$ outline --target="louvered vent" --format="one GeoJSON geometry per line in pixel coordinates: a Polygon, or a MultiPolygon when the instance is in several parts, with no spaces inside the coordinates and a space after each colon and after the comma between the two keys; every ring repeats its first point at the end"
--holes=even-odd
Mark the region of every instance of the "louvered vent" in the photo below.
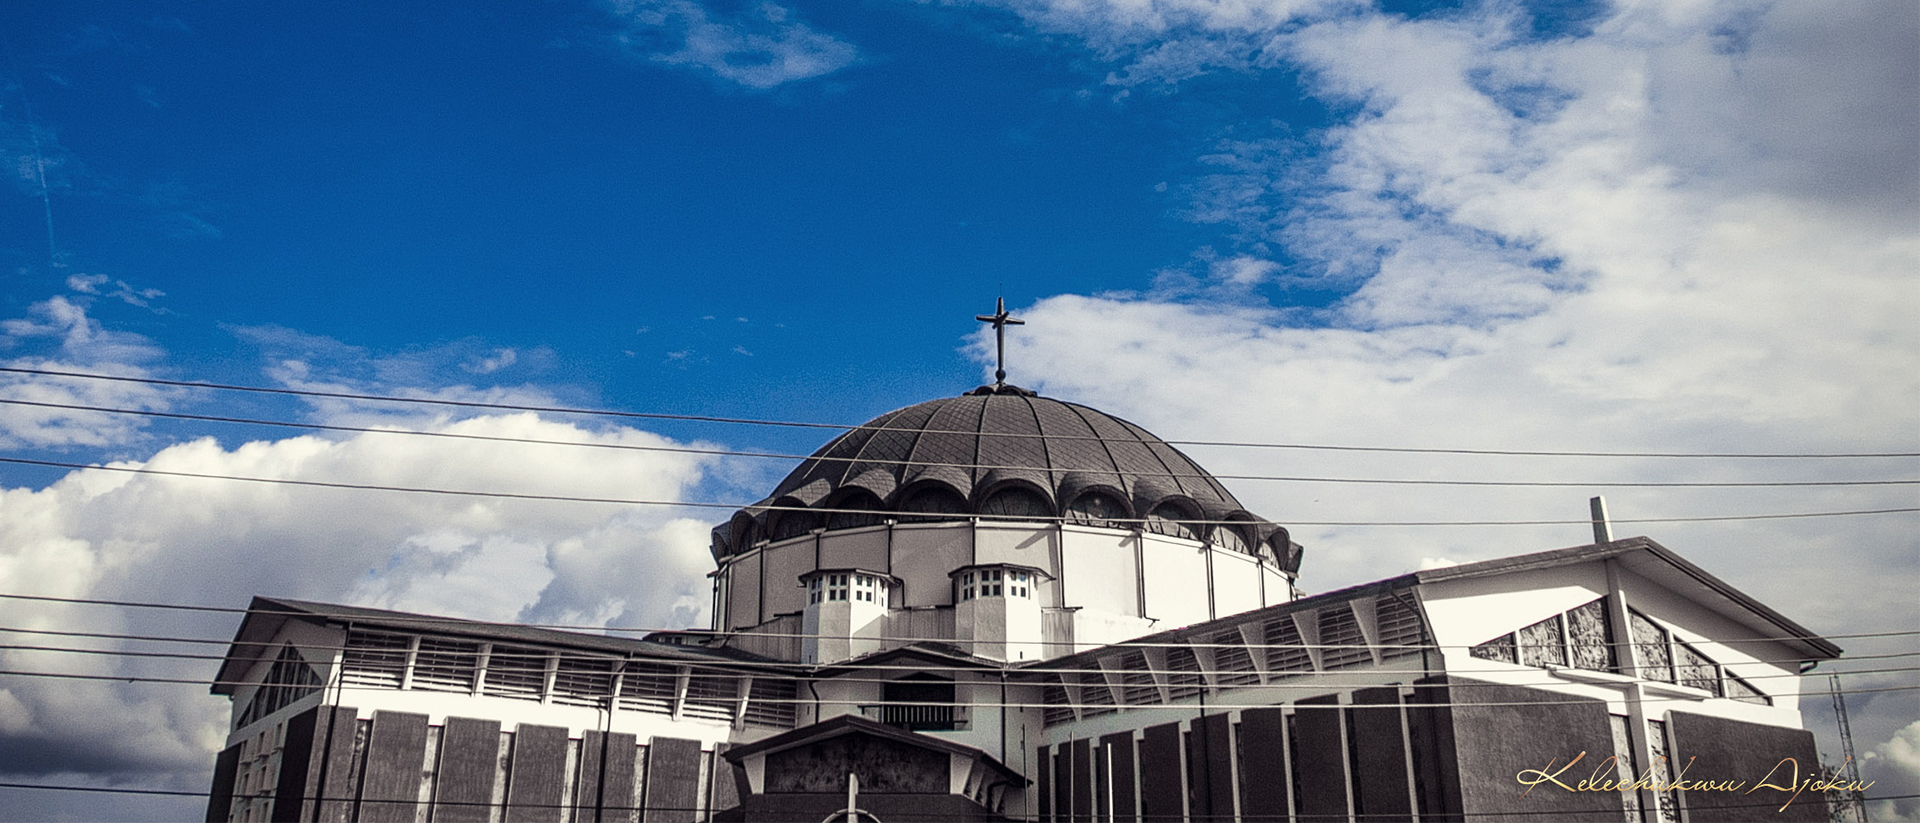
{"type": "Polygon", "coordinates": [[[396,689],[400,687],[405,670],[408,650],[412,639],[407,635],[354,630],[348,632],[341,673],[347,686],[396,689]]]}
{"type": "Polygon", "coordinates": [[[1092,717],[1116,712],[1112,691],[1108,686],[1103,675],[1097,672],[1077,674],[1081,686],[1082,712],[1084,717],[1092,717]]]}
{"type": "Polygon", "coordinates": [[[618,704],[621,709],[668,715],[672,713],[679,672],[674,667],[640,662],[630,662],[623,677],[621,692],[618,704]]]}
{"type": "Polygon", "coordinates": [[[429,637],[422,637],[417,654],[411,688],[418,690],[461,693],[472,694],[478,670],[480,644],[429,637]]]}
{"type": "Polygon", "coordinates": [[[539,649],[521,647],[495,646],[489,658],[488,669],[482,691],[485,695],[518,699],[539,700],[544,691],[548,653],[539,649]]]}
{"type": "Polygon", "coordinates": [[[1249,652],[1237,631],[1216,633],[1208,642],[1215,644],[1214,653],[1216,664],[1219,670],[1217,677],[1220,686],[1237,686],[1258,684],[1259,675],[1249,652]]]}
{"type": "Polygon", "coordinates": [[[789,729],[794,727],[797,721],[797,687],[794,681],[782,678],[755,678],[751,684],[749,700],[745,717],[746,724],[781,729],[789,729]]]}
{"type": "Polygon", "coordinates": [[[736,678],[730,676],[699,674],[690,676],[683,713],[683,717],[731,722],[734,718],[735,708],[738,702],[738,683],[736,678]]]}
{"type": "Polygon", "coordinates": [[[1152,705],[1160,702],[1160,694],[1150,669],[1150,665],[1144,654],[1139,651],[1129,651],[1120,657],[1121,673],[1124,700],[1130,705],[1152,705]]]}
{"type": "Polygon", "coordinates": [[[606,707],[611,697],[614,677],[617,661],[607,658],[573,657],[563,655],[557,664],[552,701],[561,704],[588,707],[606,707]]]}
{"type": "Polygon", "coordinates": [[[1266,622],[1265,629],[1269,670],[1275,672],[1309,671],[1313,669],[1310,655],[1303,645],[1302,639],[1291,615],[1283,614],[1266,622]]]}
{"type": "Polygon", "coordinates": [[[1060,685],[1049,684],[1043,687],[1043,722],[1047,727],[1073,721],[1075,717],[1066,689],[1060,685]]]}
{"type": "Polygon", "coordinates": [[[1383,659],[1419,653],[1426,642],[1419,614],[1411,605],[1401,598],[1383,594],[1377,601],[1376,608],[1383,659]]]}
{"type": "Polygon", "coordinates": [[[1173,700],[1198,695],[1205,684],[1197,658],[1191,649],[1183,647],[1173,647],[1168,649],[1168,679],[1170,695],[1173,700]]]}
{"type": "Polygon", "coordinates": [[[1350,608],[1343,606],[1323,608],[1319,613],[1319,628],[1323,663],[1326,668],[1332,669],[1372,662],[1372,656],[1360,627],[1350,608]]]}

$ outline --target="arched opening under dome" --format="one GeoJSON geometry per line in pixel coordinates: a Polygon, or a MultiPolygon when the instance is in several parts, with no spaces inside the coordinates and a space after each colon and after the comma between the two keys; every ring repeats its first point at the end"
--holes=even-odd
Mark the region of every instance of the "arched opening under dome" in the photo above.
{"type": "Polygon", "coordinates": [[[1111,494],[1101,491],[1089,491],[1078,496],[1068,505],[1066,518],[1071,522],[1100,526],[1119,526],[1123,524],[1113,522],[1129,519],[1132,515],[1121,500],[1111,494]]]}
{"type": "Polygon", "coordinates": [[[1252,554],[1249,541],[1244,531],[1244,527],[1239,525],[1222,523],[1214,526],[1211,533],[1211,542],[1222,548],[1245,554],[1252,554]]]}
{"type": "Polygon", "coordinates": [[[881,524],[886,520],[883,510],[884,503],[878,496],[864,489],[853,489],[842,494],[826,505],[827,510],[825,525],[828,530],[848,529],[881,524]]]}
{"type": "MultiPolygon", "coordinates": [[[[770,529],[770,539],[776,542],[806,534],[821,525],[821,515],[811,511],[791,510],[775,511],[772,516],[772,525],[770,529]]],[[[799,502],[790,500],[782,501],[780,505],[799,506],[799,502]]]]}
{"type": "Polygon", "coordinates": [[[1159,534],[1199,541],[1200,535],[1193,522],[1198,519],[1197,515],[1183,503],[1168,500],[1155,506],[1147,514],[1147,530],[1159,534]]]}
{"type": "Polygon", "coordinates": [[[980,514],[994,516],[998,519],[1051,520],[1055,517],[1054,509],[1047,499],[1032,489],[1018,485],[1008,485],[994,492],[985,499],[980,508],[980,514]]]}
{"type": "Polygon", "coordinates": [[[913,490],[905,497],[900,509],[903,514],[902,520],[908,522],[920,522],[952,519],[969,513],[966,500],[958,493],[944,485],[928,484],[913,490]]]}

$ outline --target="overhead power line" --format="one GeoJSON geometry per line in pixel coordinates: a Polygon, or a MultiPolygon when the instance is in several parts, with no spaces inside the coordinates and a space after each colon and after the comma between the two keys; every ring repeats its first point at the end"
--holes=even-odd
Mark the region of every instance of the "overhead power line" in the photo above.
{"type": "MultiPolygon", "coordinates": [[[[63,791],[67,792],[210,798],[210,791],[7,782],[0,784],[1,789],[63,791]]],[[[1561,818],[1598,819],[1618,819],[1621,809],[1595,807],[1588,809],[1549,809],[1518,811],[1475,811],[1474,818],[1507,817],[1530,819],[1561,818]]],[[[1235,812],[1212,814],[1145,815],[1141,819],[1148,823],[1179,823],[1188,819],[1202,823],[1236,823],[1241,820],[1284,822],[1298,818],[1292,814],[1254,814],[1235,812]]],[[[297,799],[303,802],[367,802],[389,807],[414,804],[412,800],[383,800],[321,794],[303,794],[297,799]]],[[[895,810],[888,813],[890,819],[943,823],[962,819],[951,812],[895,810]]],[[[702,813],[714,810],[707,807],[685,807],[650,804],[635,805],[608,803],[601,807],[609,810],[702,813]]],[[[592,812],[597,805],[589,803],[567,803],[557,804],[514,801],[511,806],[516,809],[558,809],[592,812]]],[[[1405,812],[1375,813],[1355,812],[1350,816],[1357,820],[1405,820],[1405,812]]],[[[503,801],[449,801],[435,798],[433,806],[503,806],[503,801]]],[[[1718,809],[1775,809],[1773,801],[1714,806],[1718,809]]],[[[1863,800],[1870,802],[1912,799],[1920,794],[1863,796],[1863,800]]],[[[815,817],[802,818],[796,817],[773,823],[815,823],[815,817]]],[[[233,800],[266,799],[274,795],[243,795],[235,793],[233,800]]],[[[1811,797],[1807,803],[1825,803],[1822,797],[1811,797]]],[[[1342,813],[1338,818],[1347,819],[1350,814],[1342,813]]]]}
{"type": "MultiPolygon", "coordinates": [[[[258,681],[223,681],[215,679],[88,673],[53,672],[0,669],[0,677],[36,677],[47,679],[208,686],[259,686],[258,681]]],[[[1591,705],[1593,698],[1571,696],[1565,700],[1449,701],[1437,703],[1406,702],[1399,705],[1410,708],[1433,707],[1496,707],[1574,705],[1591,705]]],[[[1115,703],[1076,701],[1065,702],[997,701],[970,701],[970,707],[1024,709],[1065,708],[1102,709],[1117,707],[1115,703]]],[[[760,702],[790,704],[857,706],[873,704],[871,699],[760,698],[760,702]]],[[[1205,687],[1210,690],[1296,689],[1323,693],[1330,687],[1325,684],[1237,684],[1231,686],[1205,687]]],[[[1210,700],[1205,704],[1208,710],[1224,711],[1271,707],[1273,702],[1218,702],[1210,700]]],[[[1844,694],[1863,694],[1920,691],[1920,684],[1844,689],[1844,694]]],[[[330,691],[395,691],[389,686],[338,682],[324,687],[330,691]]],[[[1697,704],[1704,698],[1682,695],[1649,695],[1641,698],[1642,702],[1697,704]]],[[[1182,703],[1125,704],[1140,708],[1164,708],[1190,705],[1182,703]]],[[[1475,683],[1466,684],[1432,684],[1468,688],[1483,685],[1508,685],[1475,683]]],[[[873,680],[864,682],[899,682],[895,680],[873,680]]],[[[1420,688],[1422,684],[1397,684],[1420,688]]],[[[440,695],[457,693],[435,692],[440,695]]]]}
{"type": "MultiPolygon", "coordinates": [[[[69,597],[0,592],[0,599],[102,606],[214,613],[327,618],[343,622],[356,619],[346,615],[327,615],[299,609],[271,609],[69,597]]],[[[444,624],[452,627],[545,629],[554,631],[613,632],[634,634],[667,633],[710,633],[693,629],[495,622],[449,617],[390,612],[358,618],[362,620],[382,619],[421,625],[444,624]]],[[[1791,635],[1715,640],[1723,644],[1916,636],[1920,636],[1920,630],[1813,635],[1791,635]]],[[[1118,650],[1165,646],[1192,647],[1196,645],[1222,647],[1251,647],[1244,643],[1216,644],[1183,641],[1172,643],[1147,643],[1136,641],[1122,641],[1111,646],[1118,650]]],[[[921,637],[882,635],[865,639],[892,642],[954,642],[951,637],[921,637]]],[[[79,635],[163,641],[227,643],[231,641],[200,641],[169,638],[102,634],[79,635]]],[[[1252,644],[1257,647],[1316,648],[1355,648],[1349,645],[1329,644],[1252,644]]],[[[808,636],[803,634],[768,632],[739,632],[741,636],[779,638],[808,636]]],[[[25,628],[0,628],[9,631],[64,635],[70,632],[25,628]]],[[[1419,644],[1420,648],[1471,648],[1472,644],[1443,645],[1419,644]]],[[[1606,645],[1621,647],[1635,645],[1635,640],[1620,640],[1606,645]]]]}
{"type": "MultiPolygon", "coordinates": [[[[806,678],[822,670],[855,669],[864,672],[970,672],[978,674],[1004,673],[1031,676],[1079,675],[1099,676],[1110,672],[1102,668],[1043,667],[1001,670],[967,666],[812,664],[788,661],[756,662],[745,668],[800,670],[792,676],[806,678]]],[[[20,651],[144,660],[227,661],[238,663],[276,662],[279,655],[246,656],[8,644],[0,644],[0,651],[20,651]]],[[[1315,670],[1287,670],[1271,673],[1273,682],[1259,682],[1220,684],[1218,690],[1275,690],[1324,688],[1311,680],[1350,680],[1356,673],[1349,668],[1315,670]]],[[[503,644],[487,654],[490,660],[556,660],[560,662],[627,662],[660,663],[667,662],[624,658],[581,652],[544,651],[534,647],[510,647],[503,644]]],[[[1128,673],[1173,677],[1190,676],[1244,676],[1256,673],[1256,669],[1192,668],[1149,668],[1127,668],[1128,673]]],[[[1399,677],[1450,675],[1516,674],[1513,668],[1452,668],[1394,668],[1378,670],[1399,677]]],[[[1890,666],[1829,673],[1850,675],[1893,674],[1920,671],[1920,666],[1890,666]]],[[[1808,676],[1798,672],[1780,672],[1764,674],[1738,673],[1738,679],[1751,682],[1796,679],[1808,676]]],[[[898,681],[890,677],[836,675],[825,678],[837,683],[887,684],[898,681]]],[[[682,664],[704,674],[739,675],[742,666],[682,664]]],[[[1564,686],[1564,678],[1525,682],[1501,681],[1501,685],[1532,687],[1564,686]]],[[[301,645],[306,651],[365,651],[356,647],[301,645]]],[[[1920,657],[1920,651],[1883,655],[1868,655],[1847,660],[1920,657]]],[[[1416,646],[1346,646],[1341,649],[1374,648],[1408,649],[1416,646]]],[[[1557,669],[1614,673],[1603,670],[1579,669],[1556,664],[1557,669]]],[[[1781,665],[1781,661],[1755,661],[1762,664],[1781,665]]],[[[1546,673],[1554,670],[1535,667],[1535,673],[1546,673]]],[[[115,675],[87,673],[109,678],[115,675]]]]}
{"type": "MultiPolygon", "coordinates": [[[[0,398],[0,404],[181,420],[364,434],[383,434],[481,442],[562,446],[613,450],[786,460],[950,468],[973,470],[1026,469],[1031,467],[994,464],[891,459],[862,456],[811,455],[728,449],[567,440],[292,421],[134,409],[0,398]]],[[[1317,483],[1505,487],[1643,488],[1845,487],[1859,486],[1920,485],[1920,479],[1872,479],[1784,481],[1526,481],[1414,478],[1357,478],[1133,470],[1128,474],[1176,478],[1317,483]]]]}
{"type": "MultiPolygon", "coordinates": [[[[0,463],[70,469],[350,490],[392,492],[537,501],[718,509],[751,509],[755,511],[794,511],[818,513],[822,510],[801,506],[786,506],[751,503],[659,500],[467,490],[246,476],[7,457],[0,457],[0,463]]],[[[1760,514],[1613,519],[1615,524],[1750,521],[1874,515],[1920,512],[1920,507],[1897,507],[1876,509],[1760,514]]],[[[1289,521],[1286,526],[1363,527],[1515,526],[1586,525],[1589,519],[1547,519],[1535,520],[1426,521],[1289,521]]],[[[1073,517],[975,513],[952,513],[949,517],[1005,522],[1049,522],[1078,523],[1082,520],[1073,517]]],[[[831,512],[889,517],[942,517],[938,514],[904,513],[879,509],[835,508],[831,512]]],[[[1128,525],[1151,523],[1148,518],[1099,518],[1102,523],[1128,525]]],[[[1244,524],[1237,520],[1182,519],[1182,523],[1205,525],[1244,524]]]]}
{"type": "MultiPolygon", "coordinates": [[[[459,408],[602,416],[619,418],[851,431],[867,429],[887,430],[892,427],[767,419],[473,401],[303,389],[280,388],[14,367],[0,367],[0,373],[122,382],[149,385],[374,402],[417,404],[459,408]]],[[[1841,453],[1789,452],[1723,453],[1433,448],[1200,440],[1164,440],[1173,445],[1370,452],[1510,456],[1656,458],[1811,459],[1896,458],[1920,457],[1920,452],[1865,452],[1841,453]]],[[[1031,433],[993,433],[995,437],[1022,438],[1044,438],[1052,440],[1100,440],[1099,436],[1031,433]]],[[[980,432],[915,429],[926,433],[976,435],[980,432]]]]}

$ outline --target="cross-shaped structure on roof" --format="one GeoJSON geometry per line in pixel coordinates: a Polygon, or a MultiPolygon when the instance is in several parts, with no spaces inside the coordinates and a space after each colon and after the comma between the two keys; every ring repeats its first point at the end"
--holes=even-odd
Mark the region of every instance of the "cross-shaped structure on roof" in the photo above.
{"type": "Polygon", "coordinates": [[[992,323],[996,334],[996,388],[1004,387],[1007,373],[1004,367],[1004,330],[1007,325],[1023,325],[1025,321],[1011,316],[1005,306],[1004,297],[999,297],[997,301],[995,313],[991,315],[977,315],[976,319],[981,322],[992,323]]]}

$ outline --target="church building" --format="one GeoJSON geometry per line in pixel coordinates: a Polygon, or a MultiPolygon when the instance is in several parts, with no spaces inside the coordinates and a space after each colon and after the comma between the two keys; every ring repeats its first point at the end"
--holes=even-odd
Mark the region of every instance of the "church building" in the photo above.
{"type": "Polygon", "coordinates": [[[472,621],[270,597],[254,598],[212,687],[233,702],[231,734],[216,763],[208,821],[570,821],[811,823],[852,816],[893,823],[1020,820],[1041,823],[1552,820],[1645,821],[1826,820],[1823,798],[1765,789],[1741,794],[1699,781],[1797,782],[1819,767],[1811,734],[1801,728],[1801,674],[1841,650],[1650,539],[1636,537],[1408,574],[1310,596],[1296,583],[1303,552],[1284,526],[1244,509],[1229,489],[1176,448],[1127,420],[1001,383],[887,413],[830,441],[769,493],[712,530],[713,625],[635,637],[472,621]]]}

